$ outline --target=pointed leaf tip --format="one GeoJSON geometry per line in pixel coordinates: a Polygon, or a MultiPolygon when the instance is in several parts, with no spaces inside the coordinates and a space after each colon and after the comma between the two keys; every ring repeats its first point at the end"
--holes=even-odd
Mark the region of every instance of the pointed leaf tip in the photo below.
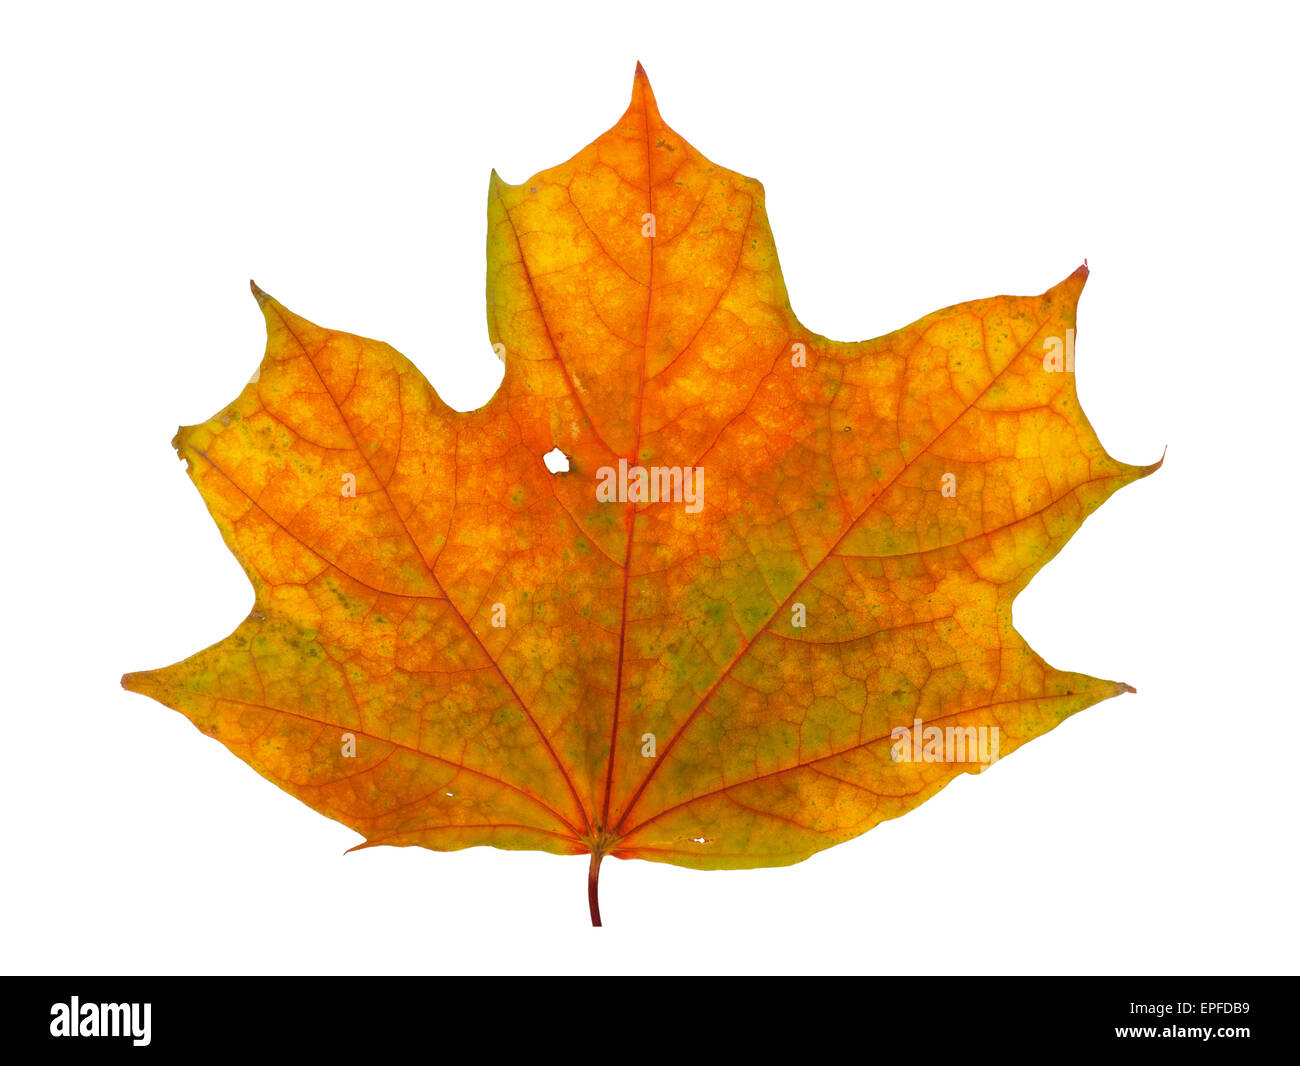
{"type": "Polygon", "coordinates": [[[127,691],[147,695],[151,695],[150,684],[152,671],[132,671],[122,675],[120,682],[122,688],[127,691]]]}
{"type": "Polygon", "coordinates": [[[260,306],[264,306],[271,297],[266,293],[250,278],[249,284],[251,291],[260,306]]]}
{"type": "Polygon", "coordinates": [[[638,61],[634,75],[633,100],[635,101],[639,92],[651,103],[655,102],[654,93],[643,65],[638,61]]]}
{"type": "Polygon", "coordinates": [[[644,68],[638,60],[635,73],[631,98],[630,107],[634,109],[639,108],[646,112],[648,121],[654,123],[661,121],[658,110],[657,99],[644,68]]]}
{"type": "Polygon", "coordinates": [[[1162,455],[1157,461],[1142,468],[1142,472],[1141,476],[1145,477],[1159,470],[1163,465],[1167,452],[1167,444],[1162,451],[1162,455]]]}

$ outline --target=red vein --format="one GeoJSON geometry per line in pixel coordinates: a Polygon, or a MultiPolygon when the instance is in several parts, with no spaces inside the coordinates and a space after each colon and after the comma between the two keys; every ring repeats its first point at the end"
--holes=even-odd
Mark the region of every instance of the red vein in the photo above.
{"type": "MultiPolygon", "coordinates": [[[[555,751],[553,746],[533,714],[497,662],[492,657],[473,628],[464,617],[441,583],[432,567],[426,562],[426,568],[453,613],[476,644],[486,660],[490,663],[532,725],[564,780],[584,821],[590,830],[590,820],[570,775],[555,751]]],[[[379,483],[390,508],[398,521],[419,558],[425,561],[425,555],[413,535],[405,519],[394,503],[386,483],[379,478],[369,458],[361,447],[344,411],[333,394],[307,348],[280,312],[277,303],[276,312],[286,330],[297,344],[329,396],[353,442],[354,447],[372,476],[379,483]]]]}
{"type": "Polygon", "coordinates": [[[856,528],[861,521],[888,492],[895,482],[936,444],[958,422],[965,417],[1031,345],[1046,322],[1040,321],[1033,335],[959,414],[896,472],[879,490],[830,547],[823,556],[794,587],[754,635],[737,653],[672,736],[662,755],[653,762],[636,791],[632,796],[623,815],[615,829],[615,833],[622,834],[622,827],[658,770],[667,760],[675,746],[735,667],[824,563],[856,528]]]}
{"type": "MultiPolygon", "coordinates": [[[[349,724],[331,722],[308,715],[265,704],[251,702],[218,695],[213,695],[214,702],[223,702],[265,711],[294,718],[330,729],[336,729],[358,734],[369,739],[446,765],[478,777],[517,793],[549,813],[573,833],[575,840],[583,835],[570,821],[540,798],[494,775],[417,748],[386,738],[349,724]]],[[[295,787],[325,787],[339,783],[331,781],[319,786],[299,785],[295,781],[295,787]]],[[[381,816],[354,816],[366,821],[381,816]]],[[[379,764],[360,772],[373,772],[379,764]]]]}
{"type": "MultiPolygon", "coordinates": [[[[704,800],[760,781],[814,767],[818,763],[841,757],[852,752],[892,738],[892,729],[890,734],[881,735],[829,754],[788,767],[724,786],[695,796],[666,808],[645,819],[621,835],[621,839],[629,838],[649,824],[676,810],[704,800]]],[[[1073,692],[1066,694],[1056,694],[1001,701],[973,707],[965,708],[924,720],[929,725],[991,708],[1027,703],[1068,698],[1090,693],[1073,692]]],[[[754,811],[760,815],[774,817],[769,811],[754,811]]]]}
{"type": "MultiPolygon", "coordinates": [[[[607,830],[616,756],[627,641],[627,605],[636,519],[636,505],[629,501],[625,515],[627,542],[624,564],[620,619],[619,654],[617,665],[612,718],[601,819],[602,834],[607,830]]],[[[642,361],[637,402],[635,441],[631,457],[633,463],[637,463],[640,445],[653,294],[655,229],[649,239],[649,263],[646,304],[642,340],[642,361]]],[[[652,160],[646,90],[642,84],[641,100],[646,158],[646,185],[647,207],[653,226],[657,224],[654,211],[652,160]]]]}

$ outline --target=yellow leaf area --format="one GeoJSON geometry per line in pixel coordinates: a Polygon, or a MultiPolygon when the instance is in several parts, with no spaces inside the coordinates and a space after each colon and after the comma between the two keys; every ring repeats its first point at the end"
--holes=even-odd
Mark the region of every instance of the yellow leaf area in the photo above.
{"type": "Polygon", "coordinates": [[[875,341],[836,343],[805,329],[790,310],[759,183],[711,163],[663,122],[641,68],[620,122],[569,161],[516,186],[490,180],[487,295],[490,338],[505,359],[504,382],[486,407],[465,414],[446,407],[415,366],[387,344],[315,326],[256,289],[269,334],[261,370],[232,405],[174,441],[216,522],[255,587],[255,610],[226,640],[174,666],[125,676],[123,685],[176,709],[285,791],[378,843],[449,850],[478,845],[591,855],[591,887],[604,854],[709,869],[789,865],[918,806],[956,776],[989,765],[973,756],[978,735],[1004,756],[1076,712],[1130,688],[1046,665],[1011,627],[1012,599],[1112,492],[1155,469],[1113,461],[1078,407],[1073,372],[1075,310],[1085,267],[1038,297],[997,297],[949,307],[875,341]],[[971,750],[916,743],[933,729],[971,750]],[[551,474],[542,457],[558,447],[571,469],[551,474]]]}

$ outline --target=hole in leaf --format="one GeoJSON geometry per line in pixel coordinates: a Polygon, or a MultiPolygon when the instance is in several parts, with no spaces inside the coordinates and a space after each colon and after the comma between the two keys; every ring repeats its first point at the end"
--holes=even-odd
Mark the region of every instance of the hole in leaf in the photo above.
{"type": "Polygon", "coordinates": [[[568,472],[570,468],[570,461],[568,456],[556,447],[542,457],[549,472],[555,474],[568,472]]]}

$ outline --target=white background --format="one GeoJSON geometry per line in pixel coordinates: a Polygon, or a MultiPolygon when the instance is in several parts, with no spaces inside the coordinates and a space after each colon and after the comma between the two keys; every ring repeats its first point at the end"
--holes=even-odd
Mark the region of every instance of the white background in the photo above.
{"type": "Polygon", "coordinates": [[[710,4],[689,4],[7,5],[0,30],[4,492],[3,969],[21,972],[1294,972],[1297,968],[1295,441],[1297,255],[1295,17],[1281,6],[1003,5],[710,4]],[[1164,469],[1110,500],[1016,602],[1017,627],[1052,665],[1131,682],[1140,692],[1092,707],[978,778],[965,776],[915,812],[791,868],[714,874],[610,859],[601,871],[606,929],[587,927],[584,859],[520,853],[378,848],[343,857],[360,837],[286,796],[171,710],[118,688],[121,673],[176,661],[226,635],[249,611],[253,594],[168,443],[178,425],[203,421],[234,397],[258,363],[265,337],[248,278],[317,323],[392,341],[462,410],[485,402],[501,374],[486,337],[483,291],[486,189],[492,166],[513,183],[572,155],[622,114],[640,58],[668,121],[712,160],[761,180],[794,308],[808,327],[841,340],[878,336],[955,301],[1048,289],[1087,258],[1093,272],[1080,304],[1077,383],[1084,407],[1112,455],[1139,464],[1169,453],[1164,469]]]}

